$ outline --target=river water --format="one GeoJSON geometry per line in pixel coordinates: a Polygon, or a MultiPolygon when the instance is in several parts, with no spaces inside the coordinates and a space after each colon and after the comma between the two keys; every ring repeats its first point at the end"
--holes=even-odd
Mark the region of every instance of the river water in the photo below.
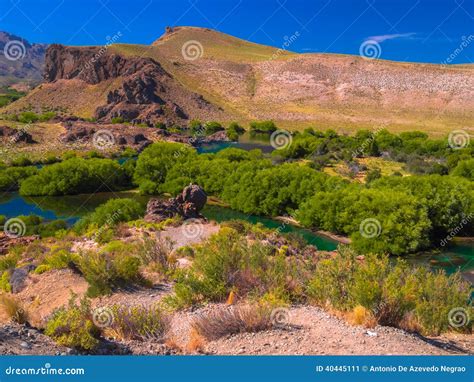
{"type": "MultiPolygon", "coordinates": [[[[93,211],[97,207],[112,198],[133,198],[145,206],[150,197],[140,195],[135,192],[111,192],[69,196],[51,197],[23,197],[16,193],[8,193],[0,197],[0,215],[4,215],[8,218],[33,214],[40,216],[47,220],[64,219],[71,225],[82,216],[93,211]]],[[[255,224],[260,223],[269,229],[276,229],[280,232],[288,233],[292,232],[301,236],[310,244],[314,245],[321,250],[333,250],[337,248],[338,243],[313,231],[278,221],[270,218],[245,214],[225,207],[214,205],[207,205],[203,211],[203,215],[210,220],[221,222],[235,219],[244,220],[255,224]]],[[[474,248],[472,244],[455,244],[448,248],[444,248],[442,252],[434,252],[409,256],[407,258],[410,262],[420,264],[427,264],[434,268],[440,268],[446,270],[449,274],[459,269],[463,272],[474,270],[474,248]]]]}

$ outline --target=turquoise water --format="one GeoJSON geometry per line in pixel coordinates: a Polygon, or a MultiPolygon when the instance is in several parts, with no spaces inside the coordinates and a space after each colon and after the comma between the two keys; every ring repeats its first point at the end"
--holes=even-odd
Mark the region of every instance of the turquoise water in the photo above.
{"type": "Polygon", "coordinates": [[[215,153],[227,148],[231,147],[238,148],[246,150],[259,149],[265,153],[269,153],[273,151],[273,148],[270,144],[270,136],[267,134],[251,134],[247,132],[240,136],[238,142],[220,142],[208,144],[203,144],[196,148],[199,153],[215,153]]]}

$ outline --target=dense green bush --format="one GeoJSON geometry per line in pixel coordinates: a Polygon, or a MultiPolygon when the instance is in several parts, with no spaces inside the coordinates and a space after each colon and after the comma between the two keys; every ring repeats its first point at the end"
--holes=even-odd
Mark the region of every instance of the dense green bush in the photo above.
{"type": "Polygon", "coordinates": [[[226,131],[227,135],[228,138],[234,141],[237,141],[239,136],[245,132],[245,129],[236,122],[231,122],[228,127],[226,131]]]}
{"type": "Polygon", "coordinates": [[[55,236],[57,232],[67,229],[67,225],[66,221],[62,220],[54,220],[49,222],[45,222],[43,218],[37,215],[32,214],[26,216],[22,215],[15,217],[24,223],[26,230],[23,234],[32,235],[38,235],[43,238],[55,236]]]}
{"type": "Polygon", "coordinates": [[[111,199],[102,205],[98,206],[95,211],[84,217],[76,223],[76,229],[80,232],[89,227],[93,226],[95,230],[105,226],[110,227],[114,226],[121,222],[125,222],[135,220],[144,214],[144,209],[141,204],[134,200],[127,198],[122,199],[111,199]]]}
{"type": "Polygon", "coordinates": [[[470,160],[465,160],[459,161],[455,168],[452,170],[451,174],[454,176],[460,176],[468,179],[472,181],[474,181],[474,159],[468,159],[470,160]]]}
{"type": "Polygon", "coordinates": [[[88,295],[92,297],[109,294],[114,290],[123,287],[128,287],[139,284],[144,285],[148,284],[141,274],[139,269],[140,265],[140,260],[136,257],[130,254],[118,254],[91,252],[87,252],[82,254],[78,260],[78,265],[84,277],[89,284],[88,295]]]}
{"type": "Polygon", "coordinates": [[[60,308],[56,310],[46,324],[45,334],[53,338],[58,344],[81,350],[92,351],[96,349],[99,343],[100,333],[100,329],[93,323],[90,302],[90,301],[84,298],[77,305],[73,296],[66,307],[60,308]]]}
{"type": "Polygon", "coordinates": [[[211,121],[206,123],[205,123],[204,127],[206,135],[210,135],[215,133],[219,131],[223,131],[224,129],[224,128],[219,122],[211,121]]]}
{"type": "Polygon", "coordinates": [[[80,258],[78,254],[71,252],[69,248],[53,248],[50,253],[46,255],[39,266],[35,269],[35,273],[39,274],[55,269],[59,269],[74,268],[79,262],[80,258]]]}
{"type": "Polygon", "coordinates": [[[168,172],[175,164],[185,160],[190,156],[197,155],[193,149],[185,145],[174,143],[155,143],[146,148],[140,155],[137,161],[134,176],[134,181],[139,185],[141,192],[149,194],[155,194],[159,192],[159,187],[164,181],[168,172]]]}
{"type": "Polygon", "coordinates": [[[114,161],[109,159],[87,159],[74,158],[48,166],[43,167],[36,175],[30,177],[21,183],[20,194],[27,196],[44,195],[66,195],[104,191],[117,190],[131,187],[131,181],[124,168],[114,161]]]}
{"type": "Polygon", "coordinates": [[[10,192],[17,191],[24,180],[38,173],[38,169],[35,167],[7,167],[9,168],[0,169],[0,191],[6,192],[10,192]]]}
{"type": "Polygon", "coordinates": [[[273,121],[254,121],[250,123],[250,132],[253,133],[272,133],[278,129],[273,121]]]}

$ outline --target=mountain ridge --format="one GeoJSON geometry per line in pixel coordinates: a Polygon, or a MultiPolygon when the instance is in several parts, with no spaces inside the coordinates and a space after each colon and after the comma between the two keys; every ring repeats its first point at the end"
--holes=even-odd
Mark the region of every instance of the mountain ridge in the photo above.
{"type": "MultiPolygon", "coordinates": [[[[126,61],[149,58],[166,73],[170,86],[177,91],[170,92],[166,102],[174,102],[183,113],[164,113],[155,118],[139,113],[139,121],[153,123],[157,121],[183,124],[190,119],[217,119],[223,122],[233,120],[244,122],[256,119],[273,119],[283,127],[300,128],[311,125],[328,127],[348,131],[384,125],[399,130],[421,129],[435,135],[443,134],[447,129],[466,128],[474,118],[474,66],[464,65],[447,67],[442,65],[373,60],[356,56],[308,53],[301,54],[253,43],[206,28],[190,27],[167,28],[166,33],[149,45],[115,44],[108,47],[98,60],[103,67],[110,60],[126,61]]],[[[62,95],[54,99],[71,114],[89,118],[95,116],[99,107],[110,107],[110,95],[130,85],[121,75],[94,84],[80,83],[81,77],[68,75],[51,78],[28,96],[7,107],[7,111],[19,110],[28,103],[37,108],[49,107],[47,100],[55,91],[62,95]],[[86,98],[76,106],[66,99],[71,92],[86,98]]],[[[100,47],[63,47],[64,51],[77,52],[91,50],[99,55],[100,47]]],[[[128,105],[154,105],[159,103],[151,102],[144,104],[132,100],[128,105]]],[[[162,79],[151,76],[147,78],[160,84],[162,79]]],[[[98,117],[103,119],[112,118],[113,112],[98,117]]],[[[53,57],[47,54],[46,67],[53,57]]]]}

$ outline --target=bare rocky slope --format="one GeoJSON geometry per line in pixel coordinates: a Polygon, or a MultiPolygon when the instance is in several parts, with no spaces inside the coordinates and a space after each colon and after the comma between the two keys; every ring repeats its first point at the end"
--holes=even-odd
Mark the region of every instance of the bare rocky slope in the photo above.
{"type": "Polygon", "coordinates": [[[68,113],[83,117],[96,117],[104,121],[119,115],[135,121],[182,123],[193,118],[204,120],[218,119],[224,122],[236,119],[244,123],[256,119],[273,119],[283,128],[298,128],[310,125],[347,131],[365,128],[386,127],[396,131],[420,129],[434,135],[442,135],[454,129],[467,129],[474,118],[474,69],[472,65],[449,66],[370,60],[357,56],[326,54],[299,54],[251,43],[210,29],[187,27],[171,28],[150,46],[118,44],[107,47],[94,47],[82,48],[53,45],[46,52],[45,75],[46,82],[26,97],[7,107],[6,111],[16,111],[31,105],[35,107],[60,107],[68,113]]]}

